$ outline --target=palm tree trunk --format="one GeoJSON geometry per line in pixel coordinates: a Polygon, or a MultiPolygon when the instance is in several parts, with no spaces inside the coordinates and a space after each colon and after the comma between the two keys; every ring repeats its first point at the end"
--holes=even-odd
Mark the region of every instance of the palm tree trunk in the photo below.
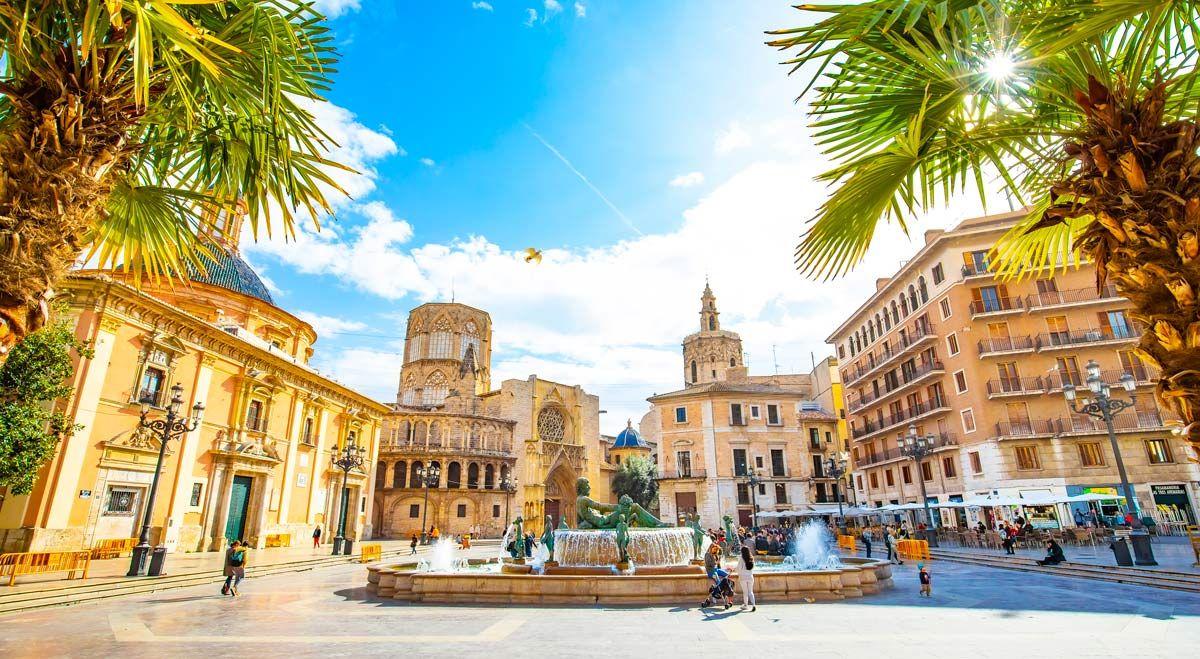
{"type": "Polygon", "coordinates": [[[103,80],[96,76],[75,76],[69,58],[65,55],[27,79],[0,84],[0,92],[6,95],[13,108],[8,119],[0,128],[0,361],[10,347],[46,322],[54,285],[79,256],[88,233],[101,216],[110,191],[111,171],[129,160],[126,133],[136,120],[136,112],[128,98],[86,86],[103,80]]]}
{"type": "Polygon", "coordinates": [[[1162,122],[1167,86],[1160,81],[1140,96],[1123,84],[1112,90],[1091,79],[1089,92],[1076,95],[1089,120],[1079,143],[1068,146],[1068,152],[1081,161],[1081,167],[1055,191],[1065,198],[1048,213],[1064,215],[1093,215],[1097,220],[1089,225],[1076,244],[1096,261],[1098,287],[1110,280],[1134,305],[1133,317],[1148,327],[1135,351],[1142,360],[1161,369],[1162,374],[1155,393],[1160,403],[1184,422],[1181,432],[1200,457],[1200,308],[1197,304],[1200,287],[1200,127],[1193,121],[1162,122]]]}

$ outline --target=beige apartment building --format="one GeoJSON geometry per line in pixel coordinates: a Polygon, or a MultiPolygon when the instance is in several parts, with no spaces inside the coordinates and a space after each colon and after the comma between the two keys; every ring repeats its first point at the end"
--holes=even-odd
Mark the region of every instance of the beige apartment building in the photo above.
{"type": "MultiPolygon", "coordinates": [[[[931,502],[951,502],[989,493],[1037,498],[1045,495],[1116,494],[1120,479],[1103,422],[1072,412],[1062,393],[1063,383],[1084,384],[1088,360],[1098,361],[1106,381],[1115,384],[1123,372],[1136,379],[1136,407],[1114,417],[1120,450],[1143,511],[1164,520],[1195,523],[1200,486],[1200,467],[1189,462],[1184,444],[1164,425],[1167,420],[1153,398],[1157,372],[1139,362],[1132,352],[1143,330],[1129,315],[1130,303],[1110,288],[1097,292],[1092,266],[1015,282],[999,282],[989,271],[988,250],[1021,216],[1020,212],[966,220],[950,231],[927,231],[924,246],[891,277],[877,281],[877,290],[826,339],[837,349],[849,418],[854,488],[859,502],[878,505],[919,501],[921,477],[931,502]],[[914,424],[919,435],[934,436],[935,452],[918,466],[899,454],[896,443],[914,424]]],[[[1076,511],[1063,505],[1027,509],[1036,526],[1073,525],[1076,511]]],[[[973,524],[990,512],[971,509],[941,509],[943,524],[973,524]]],[[[1100,513],[1113,514],[1118,508],[1116,499],[1100,504],[1100,513]]],[[[1070,504],[1085,514],[1087,504],[1070,504]]]]}
{"type": "Polygon", "coordinates": [[[837,418],[814,400],[812,374],[749,375],[744,363],[740,335],[721,329],[714,294],[707,285],[701,299],[700,330],[683,341],[685,388],[648,398],[653,407],[639,425],[648,442],[657,446],[660,470],[659,507],[663,520],[677,520],[685,514],[699,513],[704,527],[719,528],[723,515],[730,515],[742,526],[752,526],[755,511],[837,513],[833,479],[827,476],[822,459],[837,451],[837,418]],[[759,482],[752,488],[751,473],[759,482]]]}

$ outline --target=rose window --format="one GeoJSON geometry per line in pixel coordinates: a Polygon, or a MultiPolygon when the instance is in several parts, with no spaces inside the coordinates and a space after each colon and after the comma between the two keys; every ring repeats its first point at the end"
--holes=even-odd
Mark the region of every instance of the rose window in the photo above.
{"type": "Polygon", "coordinates": [[[542,440],[554,442],[562,442],[565,433],[564,430],[565,424],[563,416],[559,410],[552,408],[546,408],[541,411],[538,416],[538,431],[542,440]]]}

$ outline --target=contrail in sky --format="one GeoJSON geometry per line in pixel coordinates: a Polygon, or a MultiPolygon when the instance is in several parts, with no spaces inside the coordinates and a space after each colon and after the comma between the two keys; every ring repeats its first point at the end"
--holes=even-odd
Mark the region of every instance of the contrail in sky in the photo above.
{"type": "Polygon", "coordinates": [[[536,131],[526,123],[522,122],[523,126],[546,148],[554,155],[604,202],[626,225],[639,236],[644,235],[622,211],[560,152],[536,131]]]}

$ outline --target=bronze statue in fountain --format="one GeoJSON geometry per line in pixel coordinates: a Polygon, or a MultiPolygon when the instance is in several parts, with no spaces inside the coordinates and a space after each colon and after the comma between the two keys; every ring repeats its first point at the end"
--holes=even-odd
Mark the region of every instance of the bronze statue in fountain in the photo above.
{"type": "Polygon", "coordinates": [[[590,483],[586,477],[580,477],[577,481],[577,498],[576,502],[577,516],[577,529],[593,529],[616,530],[623,517],[627,527],[650,528],[660,528],[669,526],[658,519],[626,495],[620,497],[617,504],[607,504],[594,501],[590,497],[590,483]]]}

